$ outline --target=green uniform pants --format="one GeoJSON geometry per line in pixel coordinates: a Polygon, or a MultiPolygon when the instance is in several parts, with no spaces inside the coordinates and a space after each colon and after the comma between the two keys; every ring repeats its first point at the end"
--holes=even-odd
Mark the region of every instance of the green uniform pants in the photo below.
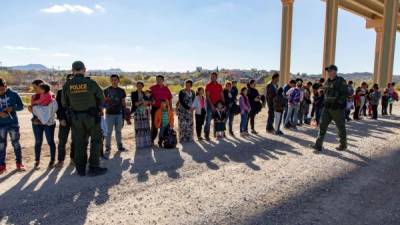
{"type": "Polygon", "coordinates": [[[344,110],[340,110],[328,109],[324,108],[322,112],[322,116],[320,124],[320,129],[318,137],[316,141],[316,146],[318,147],[322,147],[324,138],[329,125],[332,121],[333,120],[334,121],[339,132],[340,144],[343,147],[347,147],[347,141],[345,123],[345,114],[344,110]]]}
{"type": "Polygon", "coordinates": [[[95,167],[99,166],[99,160],[101,137],[101,133],[100,124],[95,124],[95,118],[87,114],[83,113],[79,113],[74,116],[72,123],[72,136],[74,147],[75,154],[74,157],[74,162],[76,166],[77,170],[84,170],[86,167],[88,157],[87,154],[87,149],[89,138],[90,136],[91,142],[90,148],[89,165],[91,167],[95,167]]]}

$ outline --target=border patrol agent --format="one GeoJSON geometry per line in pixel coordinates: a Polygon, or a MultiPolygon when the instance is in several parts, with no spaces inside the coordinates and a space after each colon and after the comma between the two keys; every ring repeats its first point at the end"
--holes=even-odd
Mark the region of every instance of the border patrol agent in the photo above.
{"type": "Polygon", "coordinates": [[[86,176],[87,153],[88,139],[91,139],[89,162],[89,176],[96,176],[106,173],[107,169],[99,166],[99,159],[101,138],[100,125],[100,116],[102,110],[101,106],[104,101],[104,97],[103,92],[96,82],[90,79],[86,79],[84,75],[86,71],[85,65],[81,61],[77,61],[72,64],[72,70],[74,77],[65,84],[63,88],[62,104],[64,108],[66,108],[71,111],[71,126],[73,143],[75,152],[74,161],[78,175],[82,176],[86,176]]]}
{"type": "Polygon", "coordinates": [[[325,68],[329,75],[329,79],[325,83],[323,87],[325,95],[324,102],[324,107],[322,112],[322,116],[320,125],[320,129],[316,143],[312,147],[318,152],[322,151],[322,147],[324,138],[329,125],[333,119],[339,132],[340,146],[336,148],[339,151],[343,151],[347,149],[347,141],[345,123],[345,110],[347,97],[348,93],[347,88],[347,84],[344,78],[337,76],[338,69],[335,65],[331,65],[325,68]]]}

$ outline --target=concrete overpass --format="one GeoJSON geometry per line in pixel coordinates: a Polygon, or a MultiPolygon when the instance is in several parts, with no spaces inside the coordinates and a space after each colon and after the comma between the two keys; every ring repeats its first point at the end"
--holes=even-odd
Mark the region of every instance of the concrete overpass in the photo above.
{"type": "MultiPolygon", "coordinates": [[[[393,73],[394,56],[395,46],[396,32],[400,31],[399,0],[323,0],[326,5],[325,32],[324,37],[324,47],[322,69],[322,73],[325,78],[327,74],[323,69],[328,65],[335,63],[336,42],[337,30],[338,12],[339,8],[345,10],[362,17],[366,20],[366,28],[376,30],[375,60],[373,78],[374,83],[378,83],[383,88],[388,82],[392,81],[393,73]]],[[[282,25],[281,48],[280,69],[282,78],[281,83],[287,82],[290,78],[291,41],[292,35],[292,27],[293,9],[295,0],[282,0],[282,25]]]]}

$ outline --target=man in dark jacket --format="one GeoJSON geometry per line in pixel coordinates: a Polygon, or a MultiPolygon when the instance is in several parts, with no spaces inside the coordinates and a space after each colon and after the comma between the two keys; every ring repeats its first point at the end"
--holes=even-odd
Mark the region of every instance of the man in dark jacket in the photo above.
{"type": "MultiPolygon", "coordinates": [[[[62,167],[64,163],[66,152],[66,145],[71,128],[71,122],[67,115],[67,111],[62,105],[61,98],[62,100],[62,87],[61,89],[57,91],[56,98],[57,103],[58,105],[58,109],[56,113],[57,117],[59,121],[59,130],[58,137],[59,141],[58,146],[58,162],[56,166],[58,167],[62,167]]],[[[74,154],[74,150],[72,141],[71,140],[70,154],[71,162],[73,162],[74,154]]],[[[72,78],[72,74],[68,74],[70,75],[67,75],[66,80],[70,80],[72,78]]]]}
{"type": "Polygon", "coordinates": [[[16,161],[16,165],[17,171],[25,171],[25,167],[22,163],[22,154],[20,142],[20,130],[19,123],[17,115],[17,111],[23,110],[23,104],[21,99],[19,95],[15,92],[7,88],[6,80],[0,78],[0,174],[6,173],[6,156],[7,136],[10,136],[12,147],[13,145],[16,161]]]}
{"type": "Polygon", "coordinates": [[[271,82],[267,85],[265,94],[268,107],[268,113],[267,126],[266,128],[267,132],[271,133],[274,132],[274,126],[273,128],[274,119],[274,106],[273,101],[277,94],[278,85],[279,79],[279,75],[280,74],[276,73],[272,76],[272,78],[271,82]]]}

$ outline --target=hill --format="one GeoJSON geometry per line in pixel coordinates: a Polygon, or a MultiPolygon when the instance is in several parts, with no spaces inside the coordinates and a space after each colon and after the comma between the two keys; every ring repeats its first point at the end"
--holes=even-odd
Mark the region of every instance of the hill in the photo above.
{"type": "Polygon", "coordinates": [[[29,71],[46,71],[51,70],[45,66],[41,64],[27,64],[29,65],[14,66],[9,68],[12,70],[29,71]]]}

